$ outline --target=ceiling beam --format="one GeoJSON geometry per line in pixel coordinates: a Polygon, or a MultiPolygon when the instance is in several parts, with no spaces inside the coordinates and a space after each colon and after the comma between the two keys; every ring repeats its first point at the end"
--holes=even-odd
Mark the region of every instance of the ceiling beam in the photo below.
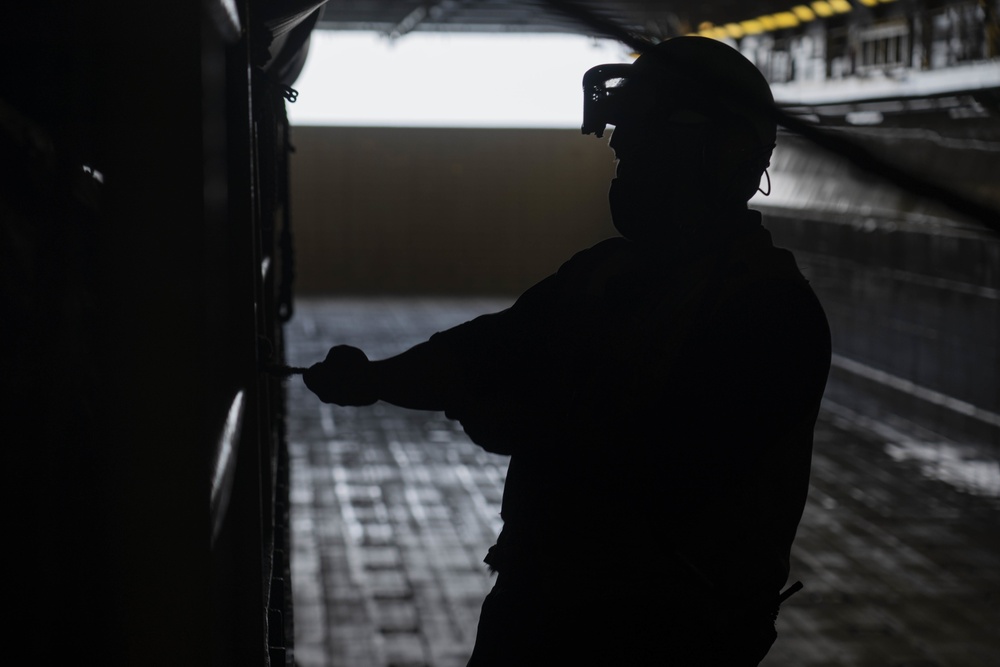
{"type": "Polygon", "coordinates": [[[413,31],[426,22],[441,23],[447,21],[447,17],[460,7],[463,3],[458,0],[439,0],[435,2],[423,2],[419,4],[394,26],[387,31],[386,35],[391,39],[396,39],[413,31]]]}

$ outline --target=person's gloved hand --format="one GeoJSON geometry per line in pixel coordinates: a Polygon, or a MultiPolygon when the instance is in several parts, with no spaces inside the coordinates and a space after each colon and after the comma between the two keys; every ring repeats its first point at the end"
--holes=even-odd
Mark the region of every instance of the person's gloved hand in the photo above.
{"type": "Polygon", "coordinates": [[[371,405],[379,399],[372,365],[363,351],[352,346],[340,345],[331,348],[325,360],[313,365],[303,373],[303,379],[307,387],[317,395],[323,402],[346,406],[360,406],[371,405]]]}

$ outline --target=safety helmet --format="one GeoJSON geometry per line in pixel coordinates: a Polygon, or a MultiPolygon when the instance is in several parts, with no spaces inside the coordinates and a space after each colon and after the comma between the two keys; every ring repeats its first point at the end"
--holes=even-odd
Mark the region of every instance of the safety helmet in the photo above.
{"type": "Polygon", "coordinates": [[[597,66],[587,71],[583,77],[584,105],[582,132],[602,137],[607,124],[616,125],[631,116],[653,114],[645,119],[655,123],[656,114],[678,108],[694,110],[716,119],[725,120],[742,119],[763,149],[773,146],[776,135],[773,97],[767,81],[756,67],[738,51],[717,40],[696,36],[685,36],[666,40],[645,51],[633,64],[609,64],[597,66]]]}

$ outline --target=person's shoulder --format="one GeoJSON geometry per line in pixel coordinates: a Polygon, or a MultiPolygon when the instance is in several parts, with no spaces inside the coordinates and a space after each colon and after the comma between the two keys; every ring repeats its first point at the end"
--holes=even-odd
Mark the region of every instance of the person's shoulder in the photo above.
{"type": "Polygon", "coordinates": [[[576,253],[569,259],[561,265],[557,273],[560,277],[569,278],[592,272],[599,267],[607,265],[611,261],[630,256],[634,250],[632,242],[622,237],[612,237],[603,240],[590,247],[576,253]]]}
{"type": "Polygon", "coordinates": [[[593,262],[599,262],[617,254],[628,252],[632,243],[623,237],[611,237],[601,241],[590,247],[579,251],[563,264],[563,266],[593,262]]]}
{"type": "Polygon", "coordinates": [[[579,252],[562,265],[556,275],[561,289],[564,295],[573,295],[574,299],[595,297],[605,295],[611,283],[620,283],[624,276],[630,276],[644,270],[647,262],[638,250],[633,242],[621,237],[612,237],[604,240],[585,250],[579,252]]]}
{"type": "Polygon", "coordinates": [[[774,245],[769,231],[761,226],[739,239],[730,249],[724,292],[730,297],[723,300],[753,303],[758,307],[766,303],[770,309],[794,311],[804,315],[812,310],[822,314],[822,308],[808,280],[801,270],[794,254],[789,250],[774,245]]]}
{"type": "Polygon", "coordinates": [[[790,250],[774,246],[769,230],[762,226],[758,226],[751,231],[738,237],[731,245],[730,254],[733,264],[757,279],[766,280],[786,280],[796,282],[805,281],[790,250]]]}

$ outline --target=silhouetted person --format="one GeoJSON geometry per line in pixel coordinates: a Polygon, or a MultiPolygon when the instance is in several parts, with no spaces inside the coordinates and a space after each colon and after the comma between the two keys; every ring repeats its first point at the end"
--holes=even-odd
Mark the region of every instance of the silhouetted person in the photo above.
{"type": "Polygon", "coordinates": [[[505,309],[445,331],[393,358],[370,362],[359,349],[339,345],[305,374],[306,384],[325,402],[362,406],[381,400],[409,408],[446,411],[482,448],[511,456],[502,507],[504,528],[485,560],[499,575],[484,604],[471,665],[756,665],[772,644],[778,595],[788,576],[790,547],[805,503],[813,430],[829,367],[830,343],[826,317],[790,253],[774,248],[757,212],[746,209],[772,153],[775,137],[770,90],[760,73],[737,52],[713,40],[685,36],[662,43],[630,65],[600,66],[585,75],[585,132],[602,133],[607,122],[615,126],[610,143],[619,162],[609,195],[614,224],[621,235],[579,253],[505,309]]]}

